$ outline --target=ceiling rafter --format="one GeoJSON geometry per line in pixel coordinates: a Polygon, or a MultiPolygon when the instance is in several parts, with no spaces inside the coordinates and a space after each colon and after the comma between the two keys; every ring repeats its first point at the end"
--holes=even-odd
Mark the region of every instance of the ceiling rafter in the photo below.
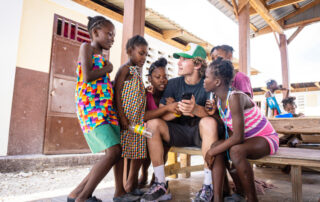
{"type": "MultiPolygon", "coordinates": [[[[299,5],[297,4],[301,2],[305,0],[284,0],[279,2],[266,6],[267,10],[272,10],[284,7],[290,5],[296,5],[294,4],[299,5]]],[[[254,15],[258,14],[254,9],[250,9],[250,15],[254,15]]]]}
{"type": "MultiPolygon", "coordinates": [[[[301,26],[305,26],[314,22],[316,22],[320,21],[320,17],[317,17],[306,20],[300,22],[294,23],[288,25],[284,24],[286,20],[287,20],[306,11],[311,8],[319,4],[320,4],[320,0],[316,0],[303,7],[301,7],[294,12],[288,15],[283,18],[278,20],[277,22],[283,26],[283,29],[288,29],[294,27],[301,26]]],[[[270,26],[268,26],[261,29],[257,32],[257,35],[261,35],[266,34],[272,32],[272,30],[270,26]]]]}
{"type": "MultiPolygon", "coordinates": [[[[230,3],[225,0],[220,0],[221,3],[229,10],[234,13],[234,14],[237,20],[238,18],[238,13],[240,12],[240,8],[236,8],[236,12],[234,6],[230,4],[230,3]]],[[[258,30],[258,28],[251,23],[250,24],[251,31],[252,29],[255,32],[259,31],[258,30]]],[[[235,1],[231,3],[233,4],[237,7],[238,7],[235,1]]],[[[243,9],[243,6],[242,7],[243,9]]]]}
{"type": "Polygon", "coordinates": [[[268,10],[260,0],[249,0],[250,4],[257,12],[266,22],[272,29],[273,30],[281,34],[283,34],[283,29],[280,25],[269,12],[268,10]]]}

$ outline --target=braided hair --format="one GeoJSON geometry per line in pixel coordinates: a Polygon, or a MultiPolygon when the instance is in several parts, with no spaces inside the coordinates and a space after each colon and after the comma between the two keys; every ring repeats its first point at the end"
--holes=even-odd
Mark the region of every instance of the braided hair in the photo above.
{"type": "Polygon", "coordinates": [[[215,76],[222,78],[224,81],[225,85],[229,86],[233,78],[234,74],[234,68],[232,64],[229,60],[223,60],[223,58],[222,57],[218,57],[215,61],[212,62],[209,66],[213,72],[215,76]]]}
{"type": "Polygon", "coordinates": [[[167,64],[167,60],[164,58],[162,57],[160,58],[156,61],[152,63],[150,67],[148,72],[148,76],[151,76],[152,73],[155,69],[160,68],[165,68],[167,64]]]}
{"type": "Polygon", "coordinates": [[[101,26],[109,24],[113,25],[113,23],[109,20],[102,16],[98,16],[92,17],[89,16],[88,18],[88,22],[87,29],[90,35],[91,38],[92,36],[92,30],[95,28],[100,29],[101,27],[101,26]]]}

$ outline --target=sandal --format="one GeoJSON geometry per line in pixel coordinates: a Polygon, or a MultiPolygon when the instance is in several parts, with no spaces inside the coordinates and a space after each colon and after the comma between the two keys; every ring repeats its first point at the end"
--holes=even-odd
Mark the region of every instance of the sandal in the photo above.
{"type": "Polygon", "coordinates": [[[75,202],[76,199],[75,198],[71,198],[67,197],[67,202],[75,202]]]}
{"type": "Polygon", "coordinates": [[[128,193],[121,196],[117,197],[115,197],[113,198],[113,202],[138,202],[140,201],[140,197],[139,196],[135,196],[131,194],[128,193]]]}
{"type": "Polygon", "coordinates": [[[94,196],[93,196],[89,198],[85,201],[88,202],[102,202],[102,200],[97,198],[94,196]]]}

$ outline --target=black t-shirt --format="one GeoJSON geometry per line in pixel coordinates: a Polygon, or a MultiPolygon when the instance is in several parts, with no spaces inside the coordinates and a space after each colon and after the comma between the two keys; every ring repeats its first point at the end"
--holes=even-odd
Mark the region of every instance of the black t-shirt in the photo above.
{"type": "MultiPolygon", "coordinates": [[[[169,80],[165,91],[160,101],[161,104],[166,104],[166,102],[165,98],[171,97],[175,99],[176,102],[181,101],[182,95],[185,93],[191,93],[195,96],[195,100],[198,105],[205,106],[206,100],[208,97],[209,93],[207,93],[203,87],[203,85],[204,79],[202,78],[199,83],[198,83],[194,85],[190,85],[186,84],[183,76],[175,78],[169,80]]],[[[173,121],[175,122],[183,124],[193,125],[194,120],[199,119],[198,117],[181,116],[180,118],[177,118],[173,121]]]]}

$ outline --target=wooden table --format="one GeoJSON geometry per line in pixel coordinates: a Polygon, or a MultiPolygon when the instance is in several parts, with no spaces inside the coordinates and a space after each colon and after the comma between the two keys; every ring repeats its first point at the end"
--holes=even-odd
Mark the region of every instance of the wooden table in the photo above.
{"type": "Polygon", "coordinates": [[[320,134],[320,117],[300,117],[296,118],[269,118],[269,120],[274,128],[278,133],[291,134],[320,134]]]}

